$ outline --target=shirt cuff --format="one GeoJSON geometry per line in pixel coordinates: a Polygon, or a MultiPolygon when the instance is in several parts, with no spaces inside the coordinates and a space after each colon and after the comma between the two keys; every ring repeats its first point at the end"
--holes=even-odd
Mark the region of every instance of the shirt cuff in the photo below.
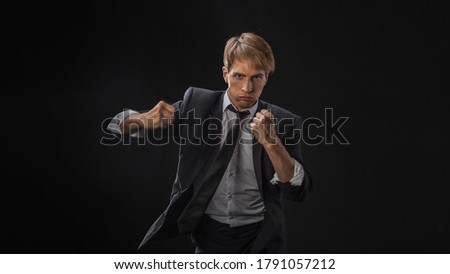
{"type": "MultiPolygon", "coordinates": [[[[299,186],[303,183],[304,175],[304,170],[302,166],[297,160],[293,159],[294,161],[294,174],[291,180],[289,181],[291,185],[295,186],[299,186]]],[[[273,184],[278,184],[279,178],[276,172],[275,172],[274,176],[270,182],[273,184]]]]}
{"type": "MultiPolygon", "coordinates": [[[[107,129],[114,133],[122,135],[121,127],[120,126],[123,121],[124,120],[130,115],[132,114],[139,113],[139,112],[132,110],[126,110],[119,113],[113,118],[109,124],[108,123],[107,129]]],[[[129,136],[135,137],[139,137],[140,130],[139,132],[139,130],[129,136]]]]}

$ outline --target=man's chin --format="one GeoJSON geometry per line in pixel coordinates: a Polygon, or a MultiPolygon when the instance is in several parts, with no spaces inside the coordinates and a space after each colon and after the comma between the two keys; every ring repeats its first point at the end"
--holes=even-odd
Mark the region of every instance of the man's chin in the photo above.
{"type": "Polygon", "coordinates": [[[249,108],[255,104],[256,102],[257,101],[241,100],[238,103],[239,110],[240,109],[245,109],[249,108]]]}

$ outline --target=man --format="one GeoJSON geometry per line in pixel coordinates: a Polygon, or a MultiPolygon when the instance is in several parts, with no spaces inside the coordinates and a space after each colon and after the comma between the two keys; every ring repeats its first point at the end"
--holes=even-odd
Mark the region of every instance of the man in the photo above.
{"type": "Polygon", "coordinates": [[[173,185],[170,202],[166,209],[149,229],[139,248],[148,241],[165,239],[182,234],[191,234],[197,253],[286,253],[286,236],[282,197],[301,202],[311,190],[312,181],[302,159],[300,146],[302,118],[282,108],[259,99],[270,75],[274,72],[275,62],[270,45],[261,37],[253,33],[244,33],[229,39],[225,46],[223,60],[223,78],[229,87],[224,91],[215,91],[193,87],[188,88],[182,100],[172,104],[161,101],[149,111],[138,112],[130,110],[118,114],[107,127],[113,132],[122,136],[142,137],[147,132],[163,129],[180,141],[179,159],[176,178],[173,185]],[[234,139],[227,139],[235,133],[234,139]]]}

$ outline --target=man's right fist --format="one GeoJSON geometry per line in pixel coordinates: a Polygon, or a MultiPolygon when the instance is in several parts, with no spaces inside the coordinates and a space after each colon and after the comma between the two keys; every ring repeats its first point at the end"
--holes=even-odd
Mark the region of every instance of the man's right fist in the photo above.
{"type": "Polygon", "coordinates": [[[149,111],[145,113],[140,114],[139,120],[144,124],[144,128],[150,129],[163,128],[167,127],[169,124],[173,122],[176,109],[175,107],[161,100],[158,104],[157,104],[149,111]]]}
{"type": "Polygon", "coordinates": [[[174,106],[163,101],[161,101],[149,111],[144,113],[137,113],[129,115],[121,124],[120,127],[122,133],[126,133],[130,134],[136,132],[139,128],[150,129],[164,128],[173,122],[176,109],[174,106]]]}

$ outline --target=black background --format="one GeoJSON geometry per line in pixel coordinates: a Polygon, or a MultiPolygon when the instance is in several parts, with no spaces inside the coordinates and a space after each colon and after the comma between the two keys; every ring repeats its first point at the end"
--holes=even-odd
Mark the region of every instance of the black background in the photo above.
{"type": "MultiPolygon", "coordinates": [[[[315,117],[324,120],[326,108],[333,108],[334,118],[350,117],[341,128],[350,145],[333,144],[305,145],[303,153],[314,180],[314,190],[304,203],[286,203],[290,253],[448,253],[450,249],[449,195],[447,114],[449,46],[444,42],[450,32],[447,18],[449,11],[444,2],[412,1],[270,1],[92,1],[84,3],[78,1],[40,2],[41,3],[6,5],[3,12],[7,15],[3,33],[5,78],[2,100],[4,122],[2,129],[3,160],[2,223],[2,253],[138,253],[136,249],[149,227],[166,206],[175,172],[177,146],[101,145],[103,122],[125,108],[142,109],[150,108],[162,98],[170,102],[178,101],[189,86],[225,89],[221,73],[223,46],[229,37],[245,31],[252,31],[262,35],[271,44],[276,60],[276,69],[261,98],[284,107],[306,118],[315,117]]],[[[161,243],[149,244],[140,253],[189,253],[193,250],[186,236],[161,243]]],[[[324,135],[323,127],[314,133],[324,135]]]]}

